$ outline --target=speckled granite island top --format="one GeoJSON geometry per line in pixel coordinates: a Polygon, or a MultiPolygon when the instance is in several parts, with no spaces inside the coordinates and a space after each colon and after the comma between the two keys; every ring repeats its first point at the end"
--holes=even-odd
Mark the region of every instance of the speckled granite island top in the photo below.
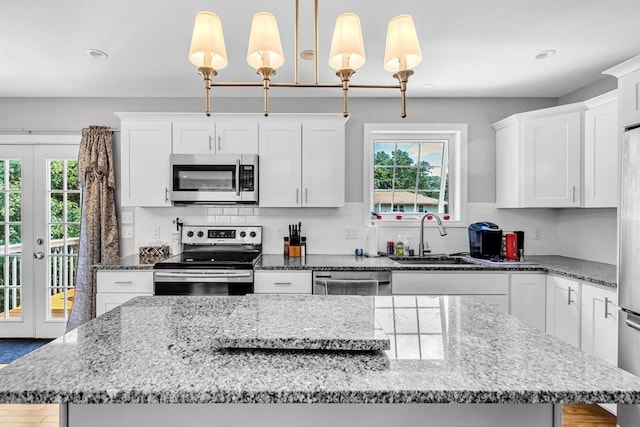
{"type": "Polygon", "coordinates": [[[241,299],[236,309],[218,325],[218,330],[214,333],[215,345],[224,348],[303,350],[321,349],[326,350],[390,350],[390,340],[376,321],[373,312],[362,296],[344,296],[339,298],[323,296],[310,297],[302,295],[249,295],[241,299]]]}
{"type": "Polygon", "coordinates": [[[552,403],[568,402],[640,403],[640,379],[539,331],[530,328],[511,316],[499,313],[487,305],[464,297],[426,296],[366,297],[378,321],[391,340],[391,349],[386,351],[350,351],[232,350],[211,347],[218,326],[233,313],[245,297],[157,297],[137,297],[0,370],[0,402],[33,403],[319,403],[552,403]]]}

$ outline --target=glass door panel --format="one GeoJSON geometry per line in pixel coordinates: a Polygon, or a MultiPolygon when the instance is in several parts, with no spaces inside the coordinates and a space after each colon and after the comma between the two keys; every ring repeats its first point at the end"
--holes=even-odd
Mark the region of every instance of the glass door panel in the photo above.
{"type": "Polygon", "coordinates": [[[43,213],[42,218],[36,218],[36,253],[42,253],[42,259],[36,260],[36,276],[43,286],[38,289],[36,296],[37,311],[36,322],[36,332],[38,336],[55,337],[64,333],[73,302],[80,232],[81,198],[78,180],[77,146],[49,146],[36,148],[35,163],[41,173],[36,172],[35,181],[43,183],[35,191],[43,197],[35,196],[43,213]]]}
{"type": "Polygon", "coordinates": [[[32,169],[33,147],[15,146],[0,146],[0,337],[28,337],[33,336],[34,315],[32,278],[33,274],[31,254],[32,249],[31,240],[32,231],[30,190],[32,186],[32,169]]]}

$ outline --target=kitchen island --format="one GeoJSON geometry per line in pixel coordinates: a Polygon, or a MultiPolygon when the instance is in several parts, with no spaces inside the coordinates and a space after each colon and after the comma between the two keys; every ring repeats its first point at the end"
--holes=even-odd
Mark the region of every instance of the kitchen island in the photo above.
{"type": "MultiPolygon", "coordinates": [[[[374,312],[377,322],[371,322],[370,329],[383,329],[392,345],[389,350],[351,351],[221,348],[215,339],[220,324],[229,326],[228,319],[239,309],[246,311],[247,306],[258,302],[266,307],[283,297],[255,295],[243,297],[137,297],[0,370],[0,403],[60,403],[62,426],[150,425],[261,425],[265,426],[310,425],[405,425],[460,425],[495,426],[559,426],[559,403],[607,403],[640,404],[640,379],[472,299],[460,297],[399,296],[363,298],[374,312]]],[[[288,296],[288,302],[316,300],[318,304],[313,313],[323,313],[322,300],[312,296],[288,296]]],[[[272,313],[264,330],[273,329],[279,323],[272,313]]],[[[283,323],[290,314],[282,312],[283,323]]]]}

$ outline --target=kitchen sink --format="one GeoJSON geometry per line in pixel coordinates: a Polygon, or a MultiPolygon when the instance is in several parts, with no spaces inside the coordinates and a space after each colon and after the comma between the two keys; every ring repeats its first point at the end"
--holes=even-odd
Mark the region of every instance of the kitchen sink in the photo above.
{"type": "Polygon", "coordinates": [[[442,256],[408,257],[403,257],[391,258],[395,261],[401,264],[422,265],[473,265],[475,262],[461,258],[448,256],[444,255],[442,256]]]}

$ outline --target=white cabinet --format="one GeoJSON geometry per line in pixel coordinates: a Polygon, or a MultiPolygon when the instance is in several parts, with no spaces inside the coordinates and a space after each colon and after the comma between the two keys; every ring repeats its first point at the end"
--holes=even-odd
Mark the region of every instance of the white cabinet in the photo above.
{"type": "Polygon", "coordinates": [[[164,206],[171,206],[169,195],[171,175],[169,165],[172,139],[171,128],[171,122],[167,120],[141,120],[129,121],[120,116],[123,120],[121,124],[121,172],[120,176],[121,196],[121,206],[159,207],[164,206]]]}
{"type": "Polygon", "coordinates": [[[338,120],[268,121],[260,124],[259,134],[260,178],[260,207],[344,207],[345,165],[345,152],[344,119],[338,120]]]}
{"type": "Polygon", "coordinates": [[[312,271],[256,271],[254,277],[254,292],[257,294],[312,294],[312,271]]]}
{"type": "Polygon", "coordinates": [[[617,91],[613,91],[586,102],[588,109],[584,114],[584,189],[583,207],[617,207],[618,187],[618,106],[617,91]]]}
{"type": "Polygon", "coordinates": [[[598,357],[614,365],[617,365],[618,333],[618,314],[617,293],[615,289],[609,289],[594,285],[583,283],[582,288],[582,350],[598,357]]]}
{"type": "Polygon", "coordinates": [[[603,74],[609,74],[618,78],[619,105],[619,131],[622,132],[625,127],[640,123],[640,55],[632,58],[603,72],[603,74]]]}
{"type": "Polygon", "coordinates": [[[173,153],[188,154],[258,154],[258,123],[257,119],[237,120],[227,120],[213,121],[209,119],[205,120],[173,121],[173,153]]]}
{"type": "Polygon", "coordinates": [[[580,330],[581,318],[581,301],[580,290],[581,286],[580,282],[558,276],[548,275],[547,280],[546,328],[546,332],[576,347],[580,347],[581,329],[580,330]]]}
{"type": "Polygon", "coordinates": [[[496,132],[496,197],[497,207],[571,207],[580,206],[581,179],[582,112],[585,106],[581,103],[514,115],[492,125],[496,132]]]}
{"type": "Polygon", "coordinates": [[[153,295],[153,270],[100,270],[97,273],[96,315],[100,315],[137,296],[149,296],[153,295]]]}
{"type": "Polygon", "coordinates": [[[510,314],[516,317],[523,322],[544,332],[546,329],[546,274],[512,273],[510,279],[510,314]]]}
{"type": "Polygon", "coordinates": [[[461,272],[456,271],[448,272],[414,271],[393,271],[392,272],[392,295],[464,295],[471,296],[488,303],[506,314],[509,310],[509,278],[508,274],[499,273],[461,272]]]}

